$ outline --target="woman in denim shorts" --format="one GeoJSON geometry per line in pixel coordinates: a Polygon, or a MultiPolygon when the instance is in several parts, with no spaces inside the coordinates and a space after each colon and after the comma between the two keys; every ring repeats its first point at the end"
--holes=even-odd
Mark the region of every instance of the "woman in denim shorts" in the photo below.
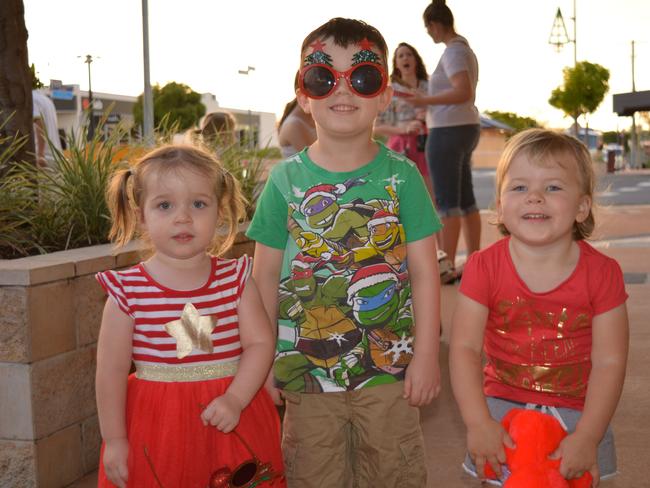
{"type": "MultiPolygon", "coordinates": [[[[480,119],[478,111],[474,104],[478,75],[478,62],[466,39],[455,32],[453,14],[443,0],[434,0],[425,10],[423,16],[425,27],[435,43],[443,43],[447,46],[429,80],[427,96],[408,97],[409,103],[418,106],[427,106],[427,125],[430,130],[426,148],[426,155],[432,180],[438,213],[443,223],[439,245],[454,264],[461,227],[466,241],[468,255],[479,249],[481,226],[480,217],[474,196],[471,169],[471,156],[478,143],[480,132],[480,119]]],[[[460,271],[451,274],[451,280],[460,277],[460,271]]]]}

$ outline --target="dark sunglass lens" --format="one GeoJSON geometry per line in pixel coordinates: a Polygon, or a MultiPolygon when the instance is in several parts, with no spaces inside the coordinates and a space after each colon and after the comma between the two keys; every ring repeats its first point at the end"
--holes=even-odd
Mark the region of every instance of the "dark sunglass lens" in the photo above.
{"type": "Polygon", "coordinates": [[[236,487],[243,487],[247,485],[255,477],[257,470],[257,466],[255,462],[251,461],[245,463],[238,467],[236,471],[233,474],[231,480],[231,486],[236,487]]]}
{"type": "Polygon", "coordinates": [[[378,93],[382,86],[383,81],[381,72],[377,67],[370,65],[363,65],[355,69],[351,74],[350,79],[353,89],[359,94],[368,96],[378,93]]]}
{"type": "Polygon", "coordinates": [[[335,78],[331,71],[323,67],[316,66],[305,70],[303,74],[303,86],[307,93],[307,95],[318,97],[326,96],[333,88],[335,84],[335,78]]]}

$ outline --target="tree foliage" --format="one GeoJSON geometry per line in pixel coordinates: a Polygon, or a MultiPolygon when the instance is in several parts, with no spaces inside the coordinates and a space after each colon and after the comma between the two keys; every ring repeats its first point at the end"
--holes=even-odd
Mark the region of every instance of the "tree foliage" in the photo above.
{"type": "MultiPolygon", "coordinates": [[[[177,124],[179,130],[184,130],[195,125],[206,112],[206,108],[201,101],[201,97],[199,93],[195,92],[188,86],[184,84],[174,82],[170,82],[161,88],[158,84],[152,88],[153,95],[154,113],[154,126],[159,126],[167,114],[169,124],[177,124]]],[[[143,125],[143,93],[138,98],[133,110],[134,117],[136,125],[143,125]]]]}
{"type": "Polygon", "coordinates": [[[577,128],[577,120],[580,116],[594,112],[602,102],[609,89],[609,70],[598,64],[583,61],[578,63],[573,67],[564,68],[564,80],[563,85],[554,89],[549,100],[550,105],[561,110],[567,115],[572,117],[577,128]]]}
{"type": "Polygon", "coordinates": [[[537,128],[542,126],[535,118],[520,116],[512,112],[490,111],[485,111],[485,114],[493,119],[506,124],[513,128],[517,132],[530,128],[537,128]]]}

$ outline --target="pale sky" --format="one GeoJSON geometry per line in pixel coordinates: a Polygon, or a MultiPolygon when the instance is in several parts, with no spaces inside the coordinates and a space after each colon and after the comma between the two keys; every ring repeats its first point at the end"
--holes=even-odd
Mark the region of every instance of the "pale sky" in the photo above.
{"type": "MultiPolygon", "coordinates": [[[[429,73],[435,68],[444,46],[434,44],[423,27],[422,12],[429,2],[424,0],[325,0],[149,0],[150,82],[163,85],[170,81],[185,83],[198,92],[212,92],[222,107],[257,110],[281,114],[285,103],[293,97],[293,76],[299,65],[299,50],[303,39],[312,30],[331,18],[337,16],[361,19],[377,27],[386,39],[391,55],[398,43],[404,41],[416,47],[426,64],[429,73]],[[248,76],[237,73],[248,66],[256,67],[248,76]]],[[[551,91],[562,83],[562,67],[573,65],[573,44],[567,44],[559,54],[548,42],[557,7],[561,8],[569,35],[573,37],[573,0],[447,0],[454,15],[457,32],[467,38],[477,55],[480,67],[476,104],[480,111],[497,110],[533,117],[551,127],[568,127],[572,121],[547,103],[551,91]]],[[[79,84],[83,90],[88,89],[88,75],[85,54],[97,57],[92,67],[92,91],[138,96],[143,90],[141,0],[24,0],[30,63],[35,63],[40,79],[48,84],[49,79],[59,79],[65,84],[79,84]]],[[[610,91],[597,111],[590,118],[589,125],[595,129],[611,130],[629,128],[631,117],[619,117],[613,112],[611,94],[632,91],[631,40],[636,42],[635,81],[637,91],[650,90],[650,2],[645,0],[577,0],[577,59],[600,64],[610,70],[610,91]]]]}

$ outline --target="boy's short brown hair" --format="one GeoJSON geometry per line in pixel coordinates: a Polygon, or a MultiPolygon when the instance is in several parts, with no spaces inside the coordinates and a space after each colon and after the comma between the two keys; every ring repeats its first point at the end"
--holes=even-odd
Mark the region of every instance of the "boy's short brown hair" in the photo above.
{"type": "Polygon", "coordinates": [[[387,68],[387,54],[388,48],[385,40],[381,33],[374,27],[360,20],[350,19],[337,17],[330,20],[313,31],[304,39],[301,49],[301,67],[302,65],[302,56],[313,42],[327,38],[332,38],[335,44],[345,48],[350,44],[356,44],[365,39],[373,43],[378,50],[382,60],[383,65],[387,68]]]}

